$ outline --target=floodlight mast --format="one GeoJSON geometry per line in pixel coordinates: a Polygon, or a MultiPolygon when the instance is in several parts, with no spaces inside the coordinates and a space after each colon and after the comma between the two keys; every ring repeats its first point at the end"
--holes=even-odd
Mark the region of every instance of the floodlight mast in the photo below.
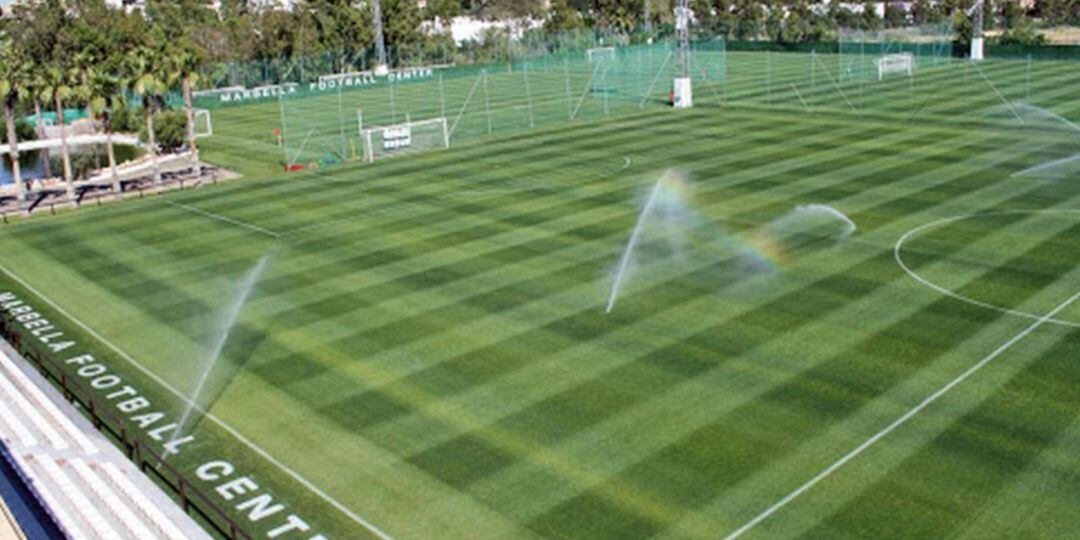
{"type": "Polygon", "coordinates": [[[374,23],[376,52],[377,54],[377,64],[374,69],[375,75],[384,75],[389,74],[381,9],[380,0],[372,0],[373,19],[374,23]]]}
{"type": "Polygon", "coordinates": [[[984,0],[978,0],[974,6],[967,14],[974,15],[974,25],[970,50],[970,58],[973,60],[982,60],[984,57],[984,38],[983,34],[984,26],[984,0]]]}
{"type": "Polygon", "coordinates": [[[676,28],[678,41],[675,60],[676,72],[673,89],[673,107],[678,108],[689,108],[693,106],[691,77],[692,63],[690,44],[690,28],[694,18],[693,13],[689,6],[689,0],[679,0],[675,10],[676,28]]]}
{"type": "Polygon", "coordinates": [[[653,33],[651,11],[651,0],[644,0],[644,29],[648,43],[651,44],[653,39],[653,33]]]}

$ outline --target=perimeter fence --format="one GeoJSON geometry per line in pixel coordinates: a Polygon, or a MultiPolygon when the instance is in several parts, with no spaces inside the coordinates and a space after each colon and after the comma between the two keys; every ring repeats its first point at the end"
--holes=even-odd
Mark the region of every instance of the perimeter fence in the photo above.
{"type": "MultiPolygon", "coordinates": [[[[469,57],[469,61],[495,56],[499,60],[462,65],[459,51],[398,55],[389,73],[352,68],[370,65],[340,54],[335,62],[323,57],[287,72],[289,78],[253,79],[258,86],[225,87],[200,94],[197,106],[215,110],[215,134],[249,139],[246,145],[287,168],[297,169],[428,149],[493,136],[502,136],[579,121],[590,121],[670,107],[676,48],[672,42],[647,44],[573,35],[551,42],[530,41],[510,42],[508,49],[469,57]]],[[[1053,85],[1069,84],[1072,65],[1037,61],[1039,57],[974,63],[954,57],[951,27],[941,25],[877,32],[841,31],[839,42],[782,47],[738,43],[735,51],[722,38],[697,40],[691,45],[691,71],[695,101],[699,106],[756,107],[810,114],[835,113],[887,120],[1008,123],[1025,121],[1020,107],[1045,97],[1051,105],[1060,99],[1053,85]]]]}

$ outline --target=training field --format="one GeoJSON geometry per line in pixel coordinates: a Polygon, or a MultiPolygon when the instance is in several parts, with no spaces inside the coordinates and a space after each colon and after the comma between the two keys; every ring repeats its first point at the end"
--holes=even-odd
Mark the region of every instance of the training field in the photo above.
{"type": "MultiPolygon", "coordinates": [[[[1080,127],[1080,70],[1069,63],[1000,61],[973,70],[958,62],[906,79],[844,87],[817,79],[814,93],[786,80],[766,93],[754,77],[732,77],[728,88],[698,89],[699,107],[685,111],[651,108],[466,142],[447,151],[283,175],[276,173],[0,227],[0,285],[39,307],[177,419],[201,378],[203,364],[237,289],[261,258],[268,257],[217,365],[193,401],[211,414],[193,428],[198,439],[172,461],[218,505],[232,509],[248,495],[228,500],[213,490],[222,482],[196,479],[197,466],[222,455],[327,538],[726,538],[1071,537],[1080,529],[1080,199],[1080,127]],[[611,313],[605,313],[614,270],[652,184],[673,167],[687,178],[686,209],[697,225],[678,255],[639,258],[611,313]],[[786,230],[767,245],[754,241],[800,205],[825,204],[852,219],[858,230],[844,241],[816,237],[814,230],[786,230]]],[[[245,132],[244,109],[222,109],[204,154],[251,173],[271,122],[245,132]]],[[[235,511],[238,521],[262,538],[280,518],[250,523],[247,511],[235,511]]],[[[728,76],[763,56],[731,53],[728,76]]],[[[809,75],[802,59],[785,73],[809,75]]]]}

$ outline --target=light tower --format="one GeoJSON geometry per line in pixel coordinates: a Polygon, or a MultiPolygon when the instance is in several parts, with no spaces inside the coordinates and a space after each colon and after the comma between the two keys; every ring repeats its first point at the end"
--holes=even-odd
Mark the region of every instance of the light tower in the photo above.
{"type": "Polygon", "coordinates": [[[679,0],[675,9],[676,28],[678,41],[675,56],[675,76],[673,88],[673,104],[675,108],[689,108],[693,106],[691,73],[692,69],[692,61],[690,45],[690,27],[693,21],[693,13],[689,6],[689,0],[679,0]]]}
{"type": "Polygon", "coordinates": [[[973,60],[983,60],[984,56],[984,39],[983,34],[984,20],[984,0],[978,0],[972,9],[973,13],[969,12],[969,15],[974,15],[974,20],[972,38],[970,46],[970,58],[973,60]]]}
{"type": "Polygon", "coordinates": [[[651,11],[651,0],[644,0],[644,29],[648,44],[652,44],[653,40],[653,33],[651,11]]]}
{"type": "Polygon", "coordinates": [[[378,76],[383,76],[389,73],[386,50],[381,9],[380,0],[372,0],[373,19],[375,34],[375,42],[377,57],[377,63],[374,69],[374,74],[378,76]]]}

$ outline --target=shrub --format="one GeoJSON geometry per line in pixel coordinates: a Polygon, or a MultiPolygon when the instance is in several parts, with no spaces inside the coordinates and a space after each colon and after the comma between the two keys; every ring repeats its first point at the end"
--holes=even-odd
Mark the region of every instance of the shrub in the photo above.
{"type": "MultiPolygon", "coordinates": [[[[155,141],[161,148],[163,152],[172,152],[185,145],[186,133],[186,115],[180,111],[169,110],[154,115],[153,123],[154,125],[155,141]]],[[[140,132],[140,140],[147,141],[145,126],[140,132]]]]}

